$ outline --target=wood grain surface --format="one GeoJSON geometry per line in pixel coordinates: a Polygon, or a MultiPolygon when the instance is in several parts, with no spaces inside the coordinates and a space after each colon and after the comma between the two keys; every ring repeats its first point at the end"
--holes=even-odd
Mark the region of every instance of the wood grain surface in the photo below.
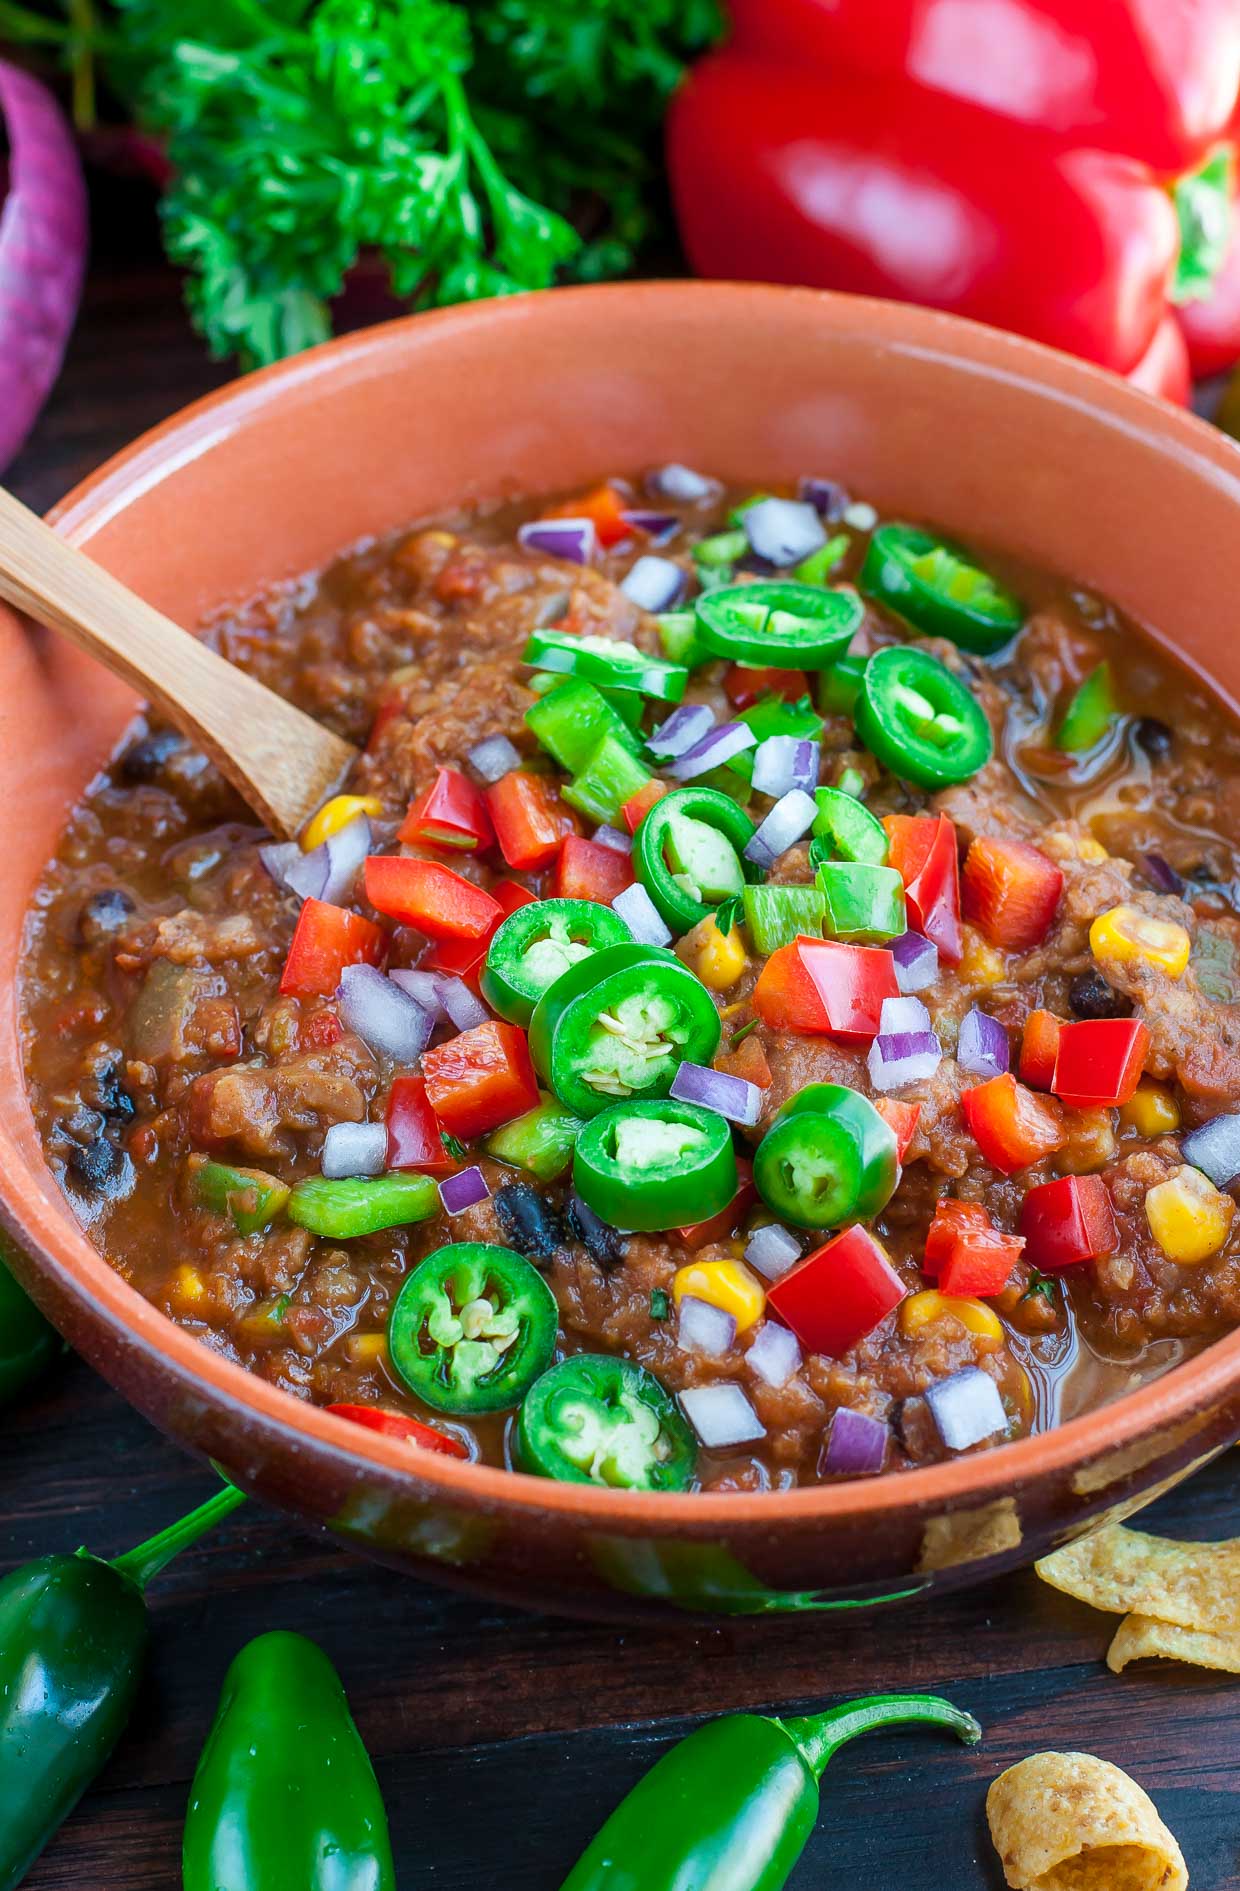
{"type": "MultiPolygon", "coordinates": [[[[402,1891],[553,1891],[596,1826],[647,1765],[698,1717],[742,1707],[800,1710],[858,1693],[912,1687],[940,1690],[981,1718],[987,1737],[974,1754],[922,1732],[880,1737],[845,1750],[826,1774],[820,1826],[793,1881],[793,1891],[996,1891],[1003,1883],[984,1828],[984,1786],[1006,1764],[1044,1746],[1084,1748],[1124,1765],[1153,1795],[1188,1858],[1194,1891],[1240,1891],[1240,1681],[1170,1664],[1142,1664],[1114,1678],[1101,1659],[1115,1622],[1053,1593],[1027,1572],[986,1588],[867,1619],[820,1617],[626,1631],[527,1615],[417,1584],[372,1566],[275,1514],[247,1507],[166,1573],[154,1590],[154,1656],[134,1722],[105,1773],[27,1879],[33,1891],[175,1891],[187,1786],[230,1658],[248,1637],[279,1626],[313,1635],[339,1667],[387,1800],[402,1891]]],[[[25,502],[43,509],[116,447],[223,378],[183,318],[177,281],[158,259],[150,201],[134,187],[109,186],[96,203],[96,252],[87,302],[60,388],[8,480],[25,502]]],[[[210,1493],[204,1475],[76,1360],[69,1360],[0,1424],[0,1570],[54,1549],[118,1552],[210,1493]]],[[[1146,1514],[1152,1529],[1204,1538],[1240,1535],[1240,1454],[1231,1452],[1146,1514]]]]}

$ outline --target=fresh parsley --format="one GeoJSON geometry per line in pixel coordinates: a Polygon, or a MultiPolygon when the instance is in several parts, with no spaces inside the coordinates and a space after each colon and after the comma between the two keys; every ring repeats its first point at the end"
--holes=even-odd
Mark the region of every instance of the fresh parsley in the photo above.
{"type": "Polygon", "coordinates": [[[759,1019],[755,1017],[750,1020],[731,1035],[729,1042],[729,1050],[734,1052],[739,1046],[758,1026],[759,1019]]]}
{"type": "Polygon", "coordinates": [[[671,1305],[669,1296],[664,1289],[653,1289],[650,1295],[650,1317],[657,1321],[665,1321],[670,1317],[671,1305]]]}
{"type": "Polygon", "coordinates": [[[714,916],[716,928],[721,935],[725,937],[738,925],[743,913],[743,897],[738,895],[726,899],[715,909],[714,916]]]}
{"type": "Polygon", "coordinates": [[[1029,1283],[1021,1297],[1022,1301],[1038,1297],[1044,1298],[1051,1305],[1057,1304],[1057,1287],[1054,1278],[1034,1270],[1029,1283]]]}
{"type": "Polygon", "coordinates": [[[445,1131],[441,1131],[441,1141],[446,1152],[454,1161],[463,1162],[467,1156],[466,1146],[455,1136],[445,1131]]]}

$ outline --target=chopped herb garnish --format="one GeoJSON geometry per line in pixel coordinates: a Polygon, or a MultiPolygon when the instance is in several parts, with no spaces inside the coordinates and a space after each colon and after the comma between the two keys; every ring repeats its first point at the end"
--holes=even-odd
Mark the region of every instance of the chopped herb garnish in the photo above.
{"type": "Polygon", "coordinates": [[[828,836],[816,835],[810,839],[808,856],[810,866],[815,869],[835,859],[833,845],[828,836]]]}
{"type": "Polygon", "coordinates": [[[650,1313],[652,1320],[665,1321],[670,1317],[671,1305],[669,1296],[664,1289],[653,1289],[650,1296],[650,1313]]]}
{"type": "Polygon", "coordinates": [[[730,1036],[730,1050],[734,1051],[757,1027],[759,1020],[755,1017],[730,1036]]]}
{"type": "Polygon", "coordinates": [[[465,1161],[467,1154],[467,1150],[465,1146],[459,1139],[447,1132],[441,1131],[441,1141],[446,1152],[454,1161],[465,1161]]]}
{"type": "Polygon", "coordinates": [[[1055,1305],[1057,1299],[1055,1278],[1034,1270],[1028,1286],[1021,1297],[1022,1301],[1042,1296],[1049,1304],[1055,1305]]]}
{"type": "Polygon", "coordinates": [[[743,909],[743,900],[741,896],[734,896],[722,902],[714,912],[715,924],[720,934],[726,937],[737,925],[741,917],[743,909]]]}
{"type": "Polygon", "coordinates": [[[273,1311],[273,1319],[279,1323],[283,1323],[288,1310],[291,1304],[291,1295],[286,1293],[277,1298],[273,1311]]]}

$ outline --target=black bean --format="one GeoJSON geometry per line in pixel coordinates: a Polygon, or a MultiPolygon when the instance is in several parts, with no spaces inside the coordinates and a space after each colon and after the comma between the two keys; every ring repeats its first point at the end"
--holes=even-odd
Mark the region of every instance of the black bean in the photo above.
{"type": "Polygon", "coordinates": [[[166,729],[156,731],[138,739],[123,752],[116,764],[115,771],[121,780],[129,784],[148,783],[158,775],[167,761],[183,745],[183,739],[176,731],[166,729]]]}
{"type": "Polygon", "coordinates": [[[534,1187],[524,1183],[513,1183],[500,1188],[493,1197],[494,1210],[508,1242],[522,1254],[538,1259],[549,1259],[565,1245],[565,1231],[558,1212],[534,1187]]]}
{"type": "Polygon", "coordinates": [[[1069,1004],[1077,1019],[1103,1019],[1125,1017],[1131,1014],[1131,1003],[1124,995],[1113,988],[1095,967],[1074,976],[1069,989],[1069,1004]]]}
{"type": "Polygon", "coordinates": [[[136,1106],[133,1098],[121,1080],[118,1068],[113,1065],[97,1071],[95,1081],[95,1107],[113,1121],[126,1122],[132,1119],[136,1112],[136,1106]]]}
{"type": "Polygon", "coordinates": [[[1143,717],[1135,724],[1134,737],[1139,747],[1154,761],[1164,760],[1170,756],[1174,747],[1174,734],[1169,726],[1157,718],[1143,717]]]}
{"type": "Polygon", "coordinates": [[[97,946],[121,929],[136,911],[134,900],[121,887],[106,887],[90,895],[84,903],[79,914],[78,929],[81,940],[88,947],[97,946]]]}
{"type": "Polygon", "coordinates": [[[129,1158],[103,1135],[86,1144],[70,1146],[67,1159],[70,1171],[83,1186],[96,1193],[110,1193],[126,1174],[129,1168],[129,1158]]]}
{"type": "Polygon", "coordinates": [[[570,1227],[592,1258],[605,1268],[615,1267],[624,1260],[627,1249],[627,1239],[619,1231],[603,1221],[575,1194],[568,1202],[568,1216],[570,1227]]]}

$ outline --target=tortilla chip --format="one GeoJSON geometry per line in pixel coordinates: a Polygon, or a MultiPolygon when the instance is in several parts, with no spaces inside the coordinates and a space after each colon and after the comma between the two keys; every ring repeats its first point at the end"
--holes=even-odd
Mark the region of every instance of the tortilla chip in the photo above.
{"type": "Polygon", "coordinates": [[[1056,1588],[1103,1611],[1148,1616],[1186,1628],[1224,1635],[1240,1633],[1240,1538],[1209,1544],[1161,1538],[1114,1524],[1062,1548],[1034,1564],[1040,1577],[1056,1588]]]}
{"type": "Polygon", "coordinates": [[[1240,1674],[1240,1634],[1199,1631],[1156,1620],[1148,1616],[1135,1614],[1127,1617],[1116,1632],[1107,1654],[1107,1665],[1117,1674],[1131,1661],[1154,1657],[1178,1660],[1211,1669],[1240,1674]]]}
{"type": "Polygon", "coordinates": [[[1088,1754],[1047,1752],[1034,1754],[1003,1772],[989,1787],[986,1810],[991,1836],[1002,1863],[1007,1885],[1015,1891],[1184,1891],[1189,1877],[1179,1848],[1146,1793],[1120,1768],[1088,1754]]]}

